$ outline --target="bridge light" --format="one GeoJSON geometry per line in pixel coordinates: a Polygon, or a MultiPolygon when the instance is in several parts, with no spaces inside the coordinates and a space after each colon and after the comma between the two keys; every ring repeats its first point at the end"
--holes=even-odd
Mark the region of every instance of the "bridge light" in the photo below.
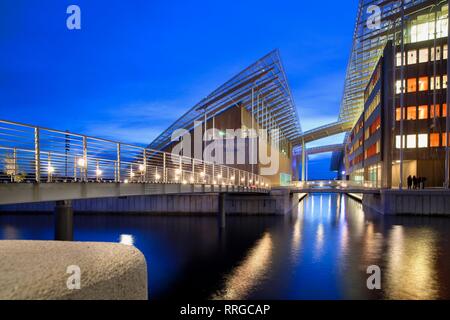
{"type": "Polygon", "coordinates": [[[344,175],[346,174],[346,171],[342,171],[341,174],[344,175]]]}
{"type": "Polygon", "coordinates": [[[125,184],[128,184],[129,182],[128,178],[127,180],[126,178],[124,181],[125,184]]]}
{"type": "Polygon", "coordinates": [[[85,167],[86,163],[85,159],[83,158],[79,158],[77,162],[78,166],[81,167],[85,167]]]}
{"type": "Polygon", "coordinates": [[[187,182],[188,181],[184,180],[183,179],[182,184],[186,185],[184,184],[187,184],[187,182]]]}

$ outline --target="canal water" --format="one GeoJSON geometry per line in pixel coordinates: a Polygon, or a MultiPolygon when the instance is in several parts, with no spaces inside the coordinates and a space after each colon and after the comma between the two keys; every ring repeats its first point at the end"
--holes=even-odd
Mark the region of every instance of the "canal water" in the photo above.
{"type": "MultiPolygon", "coordinates": [[[[363,211],[359,203],[345,196],[325,194],[308,196],[288,217],[228,217],[225,230],[220,231],[216,217],[189,217],[130,215],[75,215],[75,239],[81,241],[102,241],[132,243],[143,252],[147,260],[149,275],[149,295],[151,299],[185,298],[190,299],[429,299],[450,298],[450,219],[441,217],[388,217],[363,211]],[[367,289],[367,267],[377,265],[381,271],[381,290],[371,290],[367,289]]],[[[33,214],[4,215],[0,216],[0,239],[53,239],[53,219],[51,215],[33,214]]]]}

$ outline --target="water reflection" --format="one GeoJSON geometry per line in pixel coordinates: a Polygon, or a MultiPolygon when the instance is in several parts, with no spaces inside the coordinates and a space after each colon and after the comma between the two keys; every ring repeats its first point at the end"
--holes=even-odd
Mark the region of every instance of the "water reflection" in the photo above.
{"type": "MultiPolygon", "coordinates": [[[[75,239],[81,241],[102,241],[119,242],[135,246],[143,252],[147,260],[149,276],[149,296],[153,299],[187,298],[195,299],[423,299],[450,298],[450,218],[390,217],[371,213],[364,209],[360,203],[345,196],[319,194],[306,197],[289,217],[228,217],[225,230],[219,231],[216,217],[160,217],[116,215],[94,216],[76,216],[75,239]],[[369,265],[378,265],[382,273],[382,290],[369,291],[366,286],[367,275],[366,270],[369,265]]],[[[0,215],[0,239],[51,239],[53,235],[53,220],[51,215],[0,215]]]]}
{"type": "Polygon", "coordinates": [[[250,251],[248,255],[239,266],[232,271],[230,275],[226,276],[225,288],[217,294],[213,296],[213,299],[228,300],[241,300],[246,298],[250,291],[254,290],[263,280],[271,264],[271,258],[273,247],[272,239],[269,233],[265,233],[263,236],[250,251]]]}
{"type": "Polygon", "coordinates": [[[389,235],[389,241],[388,262],[386,277],[387,289],[386,287],[387,298],[392,299],[434,299],[438,298],[438,290],[439,285],[438,280],[436,243],[436,235],[434,231],[427,228],[415,228],[406,232],[403,226],[394,226],[389,235]]]}

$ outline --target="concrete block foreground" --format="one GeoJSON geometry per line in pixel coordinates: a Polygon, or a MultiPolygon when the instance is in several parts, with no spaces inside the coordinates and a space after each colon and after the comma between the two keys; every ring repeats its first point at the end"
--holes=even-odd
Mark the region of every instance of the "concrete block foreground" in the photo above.
{"type": "Polygon", "coordinates": [[[139,300],[148,299],[147,280],[147,269],[145,257],[139,250],[132,246],[128,246],[116,243],[63,242],[55,241],[17,241],[1,240],[0,245],[0,299],[54,299],[58,300],[75,299],[116,299],[139,300]]]}

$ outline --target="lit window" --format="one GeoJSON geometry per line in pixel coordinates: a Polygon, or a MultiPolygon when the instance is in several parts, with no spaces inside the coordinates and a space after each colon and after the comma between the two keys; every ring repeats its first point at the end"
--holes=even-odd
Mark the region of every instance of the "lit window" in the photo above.
{"type": "MultiPolygon", "coordinates": [[[[396,138],[396,148],[399,149],[402,147],[401,144],[401,142],[400,135],[397,135],[396,138]]],[[[403,148],[404,148],[406,144],[405,143],[405,136],[403,136],[403,148]]]]}
{"type": "Polygon", "coordinates": [[[417,87],[416,78],[412,78],[407,80],[407,92],[415,92],[417,91],[417,87]]]}
{"type": "MultiPolygon", "coordinates": [[[[441,85],[440,76],[437,76],[436,79],[436,90],[437,90],[441,89],[441,85]]],[[[434,84],[435,82],[433,77],[431,77],[430,80],[430,89],[433,90],[434,90],[434,84]]]]}
{"type": "Polygon", "coordinates": [[[416,64],[417,62],[417,51],[415,50],[410,50],[412,51],[408,51],[408,65],[416,64]]]}
{"type": "Polygon", "coordinates": [[[447,117],[447,104],[443,104],[442,107],[442,117],[447,117]]]}
{"type": "Polygon", "coordinates": [[[416,135],[407,135],[407,147],[408,149],[415,148],[416,148],[417,144],[416,143],[416,135]]]}
{"type": "Polygon", "coordinates": [[[417,118],[417,114],[416,107],[414,106],[412,107],[408,107],[407,110],[407,120],[416,120],[417,118]]]}
{"type": "Polygon", "coordinates": [[[427,91],[429,89],[428,82],[428,77],[420,77],[419,80],[419,91],[427,91]]]}
{"type": "Polygon", "coordinates": [[[429,55],[428,50],[428,48],[423,48],[425,49],[420,49],[419,52],[419,63],[424,63],[428,62],[429,55]]]}
{"type": "Polygon", "coordinates": [[[428,119],[428,107],[427,105],[423,105],[418,107],[418,119],[428,119]]]}
{"type": "MultiPolygon", "coordinates": [[[[441,47],[437,47],[435,48],[436,50],[436,60],[440,60],[441,58],[441,47]]],[[[434,48],[431,48],[431,59],[429,60],[434,61],[435,53],[435,52],[434,48]]]]}
{"type": "Polygon", "coordinates": [[[430,147],[439,147],[440,143],[439,142],[440,135],[437,133],[431,133],[430,136],[430,147]]]}
{"type": "MultiPolygon", "coordinates": [[[[401,53],[397,53],[396,56],[396,66],[401,66],[402,61],[401,60],[401,53]]],[[[406,57],[405,52],[403,55],[403,65],[406,65],[405,59],[406,57]]]]}
{"type": "Polygon", "coordinates": [[[428,135],[426,134],[419,134],[418,137],[418,148],[427,148],[428,146],[428,135]]]}
{"type": "Polygon", "coordinates": [[[442,84],[444,85],[442,86],[445,90],[447,87],[447,75],[443,75],[442,84]]]}
{"type": "Polygon", "coordinates": [[[434,118],[435,116],[438,117],[440,116],[440,105],[436,105],[434,106],[430,106],[430,118],[434,118]]]}
{"type": "MultiPolygon", "coordinates": [[[[401,118],[401,108],[397,108],[396,111],[396,121],[400,121],[401,120],[400,116],[401,118]]],[[[403,119],[405,119],[405,108],[403,111],[403,119]]]]}
{"type": "Polygon", "coordinates": [[[413,25],[411,28],[411,42],[415,43],[416,42],[424,41],[428,40],[429,36],[428,23],[421,23],[423,24],[413,25]]]}
{"type": "Polygon", "coordinates": [[[446,59],[444,60],[448,59],[448,47],[449,46],[445,45],[443,47],[443,59],[446,59]]]}
{"type": "MultiPolygon", "coordinates": [[[[401,80],[397,80],[396,83],[396,94],[401,94],[402,91],[401,80]]],[[[404,79],[403,81],[403,86],[404,88],[406,83],[404,79]]]]}

